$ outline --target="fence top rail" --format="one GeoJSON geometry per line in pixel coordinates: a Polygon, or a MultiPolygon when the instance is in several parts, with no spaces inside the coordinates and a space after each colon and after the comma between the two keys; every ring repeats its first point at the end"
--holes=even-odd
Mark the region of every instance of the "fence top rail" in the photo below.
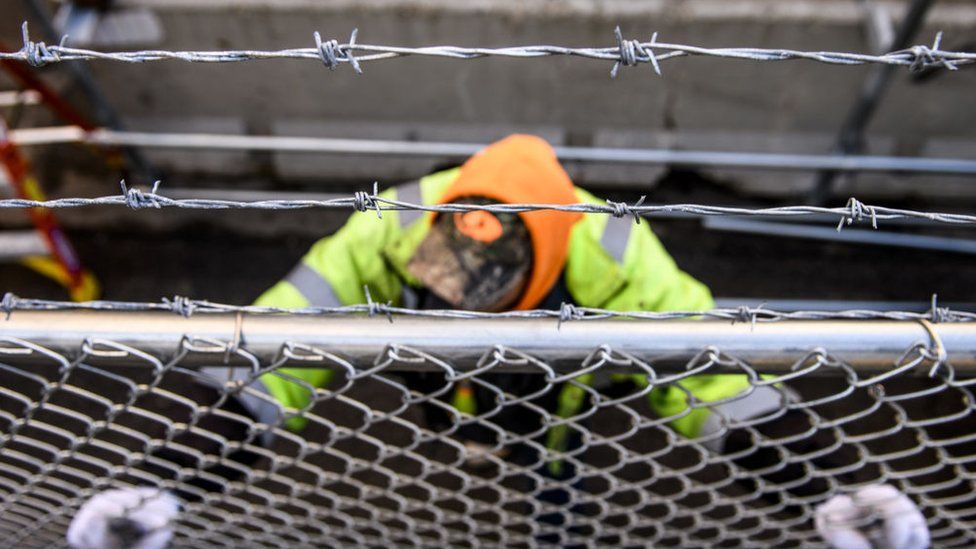
{"type": "Polygon", "coordinates": [[[615,78],[621,66],[649,65],[660,76],[662,61],[691,56],[702,56],[736,60],[765,61],[807,60],[832,65],[855,65],[874,64],[904,66],[913,71],[934,67],[956,70],[959,66],[976,62],[976,53],[946,51],[941,49],[942,32],[938,33],[932,45],[920,45],[879,55],[843,52],[756,48],[752,47],[712,48],[657,41],[657,33],[653,33],[649,41],[625,39],[619,27],[614,30],[615,45],[603,47],[570,47],[550,45],[537,45],[498,47],[463,47],[448,45],[413,47],[362,44],[357,42],[358,29],[353,30],[348,41],[342,44],[337,39],[323,40],[318,32],[313,33],[314,47],[273,50],[172,51],[166,50],[149,50],[118,52],[106,52],[66,46],[66,36],[56,45],[31,41],[26,22],[22,25],[23,47],[16,52],[0,52],[0,59],[19,60],[38,67],[59,62],[77,60],[105,60],[132,63],[172,60],[201,63],[220,63],[278,59],[318,60],[331,70],[348,63],[356,73],[362,74],[362,63],[379,60],[416,56],[469,60],[487,57],[528,58],[568,56],[614,62],[610,74],[615,78]]]}
{"type": "Polygon", "coordinates": [[[249,363],[256,371],[272,364],[314,368],[344,360],[366,366],[391,355],[402,369],[432,369],[443,359],[465,371],[505,355],[516,370],[542,373],[549,364],[553,371],[579,372],[598,358],[626,369],[642,360],[677,372],[702,360],[732,369],[755,366],[769,372],[791,373],[810,367],[810,360],[822,365],[843,364],[870,372],[887,372],[910,363],[922,374],[936,375],[939,367],[949,364],[963,374],[976,373],[976,323],[933,324],[924,320],[916,322],[885,320],[857,321],[844,320],[816,321],[802,320],[751,325],[712,320],[675,322],[620,321],[608,319],[562,324],[542,318],[483,318],[458,323],[440,318],[404,318],[390,324],[381,318],[357,317],[249,316],[241,314],[204,315],[182,318],[157,311],[20,311],[0,323],[0,361],[50,357],[45,348],[68,357],[123,362],[128,358],[144,364],[150,354],[159,366],[176,356],[180,364],[249,363]]]}

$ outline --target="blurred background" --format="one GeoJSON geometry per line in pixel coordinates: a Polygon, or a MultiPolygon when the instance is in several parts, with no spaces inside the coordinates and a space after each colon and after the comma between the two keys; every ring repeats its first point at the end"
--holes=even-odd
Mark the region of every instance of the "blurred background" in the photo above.
{"type": "MultiPolygon", "coordinates": [[[[687,56],[662,63],[663,77],[646,64],[624,68],[611,80],[611,62],[568,57],[460,60],[413,57],[364,63],[362,76],[345,63],[332,72],[316,60],[273,60],[223,64],[67,62],[36,68],[15,61],[0,67],[0,114],[11,129],[0,177],[0,197],[24,194],[10,157],[25,161],[47,197],[113,195],[121,178],[144,189],[160,178],[163,196],[249,199],[320,197],[394,185],[461,162],[464,158],[141,148],[118,150],[70,143],[30,144],[21,130],[69,125],[161,132],[378,139],[415,142],[486,143],[514,132],[539,134],[557,146],[757,153],[855,154],[976,160],[976,69],[911,72],[905,67],[827,65],[809,61],[761,62],[687,56]]],[[[625,37],[707,47],[749,47],[875,53],[931,42],[943,30],[943,50],[976,51],[976,4],[968,1],[896,2],[866,0],[510,0],[455,2],[448,0],[140,0],[49,2],[38,0],[0,0],[0,51],[15,51],[23,45],[20,22],[28,21],[32,40],[54,43],[66,32],[71,46],[113,51],[135,49],[206,50],[312,48],[314,30],[343,44],[357,27],[359,43],[409,46],[444,45],[493,47],[536,44],[611,47],[617,24],[625,37]]],[[[705,220],[675,216],[650,221],[680,266],[710,286],[723,303],[809,308],[849,307],[926,308],[933,292],[943,304],[972,304],[976,236],[970,228],[882,222],[878,231],[865,224],[835,232],[836,219],[767,224],[748,219],[705,220]]],[[[118,207],[57,210],[53,215],[106,299],[153,301],[172,294],[244,305],[283,276],[315,240],[339,227],[349,212],[313,210],[295,212],[132,210],[118,207]]],[[[645,194],[649,204],[694,203],[756,207],[804,204],[843,206],[851,195],[867,203],[923,210],[973,212],[976,205],[976,175],[921,173],[824,173],[796,169],[763,170],[711,166],[565,162],[573,181],[601,196],[630,202],[645,194]]],[[[0,289],[25,297],[66,299],[65,281],[54,266],[29,258],[45,253],[44,231],[51,234],[52,218],[0,210],[0,289]]]]}

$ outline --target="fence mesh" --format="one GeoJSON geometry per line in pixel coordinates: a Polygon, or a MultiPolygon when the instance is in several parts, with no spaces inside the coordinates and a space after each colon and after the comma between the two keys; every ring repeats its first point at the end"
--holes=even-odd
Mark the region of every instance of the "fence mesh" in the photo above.
{"type": "Polygon", "coordinates": [[[680,365],[652,353],[632,354],[603,345],[579,361],[499,346],[467,350],[478,359],[450,360],[428,350],[391,343],[371,360],[347,359],[341,350],[283,340],[274,359],[260,358],[241,342],[186,337],[168,354],[106,339],[88,339],[78,347],[56,349],[0,335],[0,545],[10,547],[63,545],[66,528],[83,502],[105,489],[144,485],[175,495],[183,503],[174,527],[176,546],[411,545],[415,546],[546,545],[713,546],[821,546],[813,525],[814,507],[831,496],[877,482],[898,486],[922,508],[936,546],[973,546],[976,505],[971,470],[976,459],[972,382],[953,367],[953,354],[924,341],[912,345],[886,369],[866,373],[826,348],[798,350],[776,368],[759,368],[715,346],[704,347],[680,365]],[[332,378],[320,388],[299,384],[312,397],[308,407],[279,407],[255,381],[261,374],[295,382],[293,367],[328,369],[332,378]],[[711,375],[738,375],[749,383],[738,397],[710,403],[690,395],[696,379],[711,375]],[[689,439],[675,429],[676,422],[702,408],[718,419],[718,430],[689,439]],[[735,406],[761,391],[775,396],[776,406],[754,418],[735,414],[735,406]],[[691,406],[663,416],[650,404],[675,392],[685,395],[691,406]],[[582,405],[567,418],[554,413],[568,386],[582,395],[582,405]],[[273,414],[258,419],[244,403],[249,399],[272,404],[273,414]],[[457,387],[470,389],[477,407],[456,406],[457,387]],[[566,435],[561,446],[551,444],[552,432],[566,435]]]}

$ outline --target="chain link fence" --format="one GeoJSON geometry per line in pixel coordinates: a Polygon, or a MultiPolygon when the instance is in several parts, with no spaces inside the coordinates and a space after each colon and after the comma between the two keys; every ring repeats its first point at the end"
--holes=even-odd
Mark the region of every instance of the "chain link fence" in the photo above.
{"type": "Polygon", "coordinates": [[[927,320],[729,322],[725,321],[600,319],[560,324],[554,319],[367,318],[361,315],[301,317],[285,315],[206,314],[185,318],[162,312],[110,311],[14,311],[0,334],[0,540],[8,547],[63,545],[66,528],[83,502],[106,489],[141,486],[147,499],[177,497],[182,506],[172,525],[176,547],[333,545],[492,546],[598,545],[659,546],[820,546],[813,524],[814,507],[832,495],[879,482],[898,486],[922,508],[937,547],[973,546],[976,509],[971,470],[976,454],[970,378],[976,355],[976,326],[968,322],[932,323],[927,320]],[[747,380],[739,395],[711,402],[692,393],[697,379],[717,374],[747,380]],[[282,406],[263,389],[267,377],[287,380],[310,397],[306,407],[282,406]],[[692,436],[680,433],[679,422],[704,409],[713,428],[692,436]],[[294,377],[295,368],[328,370],[328,381],[317,388],[294,377]],[[563,417],[555,411],[568,388],[582,395],[580,408],[563,417]],[[775,405],[754,416],[737,411],[760,393],[775,405]],[[664,416],[654,403],[679,393],[686,404],[664,416]],[[458,387],[473,395],[474,407],[457,405],[458,387]],[[551,444],[555,431],[565,435],[563,445],[551,444]]]}
{"type": "MultiPolygon", "coordinates": [[[[971,372],[976,368],[975,314],[932,306],[928,313],[854,311],[781,313],[760,307],[662,313],[605,311],[564,305],[560,310],[488,314],[459,311],[419,311],[371,301],[361,306],[291,310],[235,306],[178,298],[157,303],[94,302],[75,304],[2,296],[0,311],[0,547],[60,547],[83,505],[113,489],[140,488],[115,501],[118,518],[85,534],[112,535],[124,547],[151,536],[181,547],[401,546],[508,546],[815,547],[823,544],[815,529],[814,510],[831,496],[878,484],[893,485],[917,503],[939,548],[976,545],[973,473],[976,445],[971,372]],[[703,386],[718,381],[739,387],[732,394],[707,394],[703,386]]],[[[976,62],[976,53],[941,50],[941,40],[880,55],[750,48],[713,48],[626,39],[618,29],[611,47],[523,46],[492,48],[374,46],[314,37],[314,47],[281,50],[102,52],[32,41],[24,24],[22,49],[0,56],[37,66],[77,60],[227,62],[301,58],[362,72],[361,63],[416,55],[455,59],[573,56],[612,63],[612,77],[624,66],[647,65],[661,75],[661,62],[694,55],[760,62],[803,60],[822,63],[954,70],[976,62]]],[[[375,188],[336,199],[250,201],[173,198],[123,185],[121,194],[91,198],[2,199],[0,209],[91,207],[290,210],[312,208],[383,211],[573,211],[625,217],[672,213],[702,216],[827,217],[839,224],[901,220],[972,226],[976,216],[868,205],[852,198],[845,207],[798,206],[745,208],[690,204],[574,204],[426,205],[383,198],[375,188]]],[[[915,161],[911,169],[972,171],[964,161],[915,161]]],[[[776,159],[816,167],[808,157],[776,159]]],[[[772,162],[769,158],[737,158],[738,163],[772,162]]],[[[908,166],[884,158],[887,169],[908,166]]]]}

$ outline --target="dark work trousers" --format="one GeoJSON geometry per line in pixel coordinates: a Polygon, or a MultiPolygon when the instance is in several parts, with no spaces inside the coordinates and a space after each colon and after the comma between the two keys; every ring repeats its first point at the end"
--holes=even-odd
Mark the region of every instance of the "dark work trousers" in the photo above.
{"type": "MultiPolygon", "coordinates": [[[[547,383],[543,374],[505,373],[489,373],[478,375],[479,379],[503,392],[517,397],[540,391],[547,383]]],[[[515,434],[526,434],[538,429],[540,419],[523,406],[510,406],[491,416],[490,421],[502,430],[515,434]]],[[[444,387],[445,379],[443,372],[406,372],[400,375],[408,387],[427,395],[444,387]]],[[[476,424],[461,426],[456,433],[457,438],[487,445],[495,445],[497,435],[494,430],[476,424]]],[[[424,419],[429,429],[439,433],[452,427],[452,416],[438,405],[424,405],[423,410],[424,419]]],[[[571,534],[577,531],[571,518],[575,511],[572,507],[561,512],[542,511],[536,518],[543,525],[560,527],[571,534]]],[[[539,462],[538,451],[528,444],[515,444],[510,446],[506,461],[518,465],[526,465],[539,462]]],[[[537,308],[558,310],[563,303],[574,304],[561,276],[559,281],[537,308]]],[[[556,487],[541,491],[537,497],[539,502],[550,507],[567,505],[570,500],[570,490],[564,487],[556,487]]],[[[548,481],[562,481],[575,477],[575,467],[566,461],[557,476],[546,463],[534,471],[548,481]]],[[[479,414],[496,409],[495,393],[475,384],[474,393],[479,414]]],[[[422,290],[418,294],[420,309],[443,309],[452,307],[431,292],[422,290]]],[[[555,410],[562,386],[555,386],[532,402],[550,411],[555,410]]],[[[580,434],[571,429],[566,450],[571,453],[582,445],[580,434]]],[[[558,544],[559,536],[553,533],[538,536],[537,541],[548,544],[558,544]]],[[[525,490],[532,489],[533,480],[525,477],[525,490]]],[[[578,481],[570,488],[582,491],[583,483],[578,481]]],[[[544,435],[535,443],[545,445],[544,435]]],[[[441,399],[449,402],[449,393],[441,399]]]]}

